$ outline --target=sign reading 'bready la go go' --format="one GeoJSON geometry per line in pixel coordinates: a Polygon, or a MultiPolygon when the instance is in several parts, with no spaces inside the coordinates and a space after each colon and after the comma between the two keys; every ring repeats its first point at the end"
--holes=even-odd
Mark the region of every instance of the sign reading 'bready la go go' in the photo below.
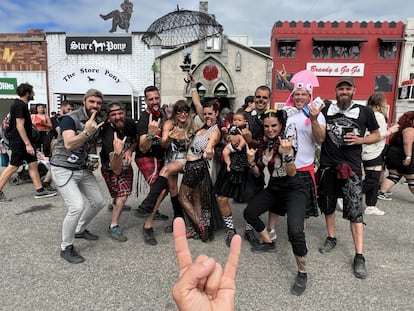
{"type": "Polygon", "coordinates": [[[132,54],[132,40],[130,36],[127,37],[122,36],[118,37],[66,37],[66,53],[69,54],[132,54]]]}

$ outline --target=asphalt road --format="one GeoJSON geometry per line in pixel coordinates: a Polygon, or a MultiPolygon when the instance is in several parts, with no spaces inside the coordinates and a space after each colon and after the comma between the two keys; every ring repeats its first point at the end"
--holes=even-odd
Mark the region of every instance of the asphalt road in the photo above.
{"type": "MultiPolygon", "coordinates": [[[[1,225],[0,230],[0,310],[177,310],[171,295],[171,289],[177,277],[177,269],[171,234],[164,233],[163,227],[171,222],[156,221],[155,228],[158,245],[153,247],[145,245],[142,238],[143,220],[135,217],[130,211],[124,211],[120,222],[129,241],[121,243],[112,240],[104,234],[111,217],[109,210],[103,209],[91,224],[88,230],[101,236],[98,241],[76,240],[75,245],[86,261],[76,265],[68,263],[59,256],[61,224],[66,212],[61,196],[35,200],[31,183],[15,186],[7,185],[3,191],[14,201],[0,204],[1,225]]],[[[405,185],[399,184],[393,189],[393,201],[379,201],[378,207],[386,211],[386,216],[366,216],[365,254],[369,276],[364,281],[353,277],[351,264],[354,256],[353,245],[348,223],[337,212],[337,231],[338,245],[333,252],[323,255],[317,252],[325,237],[324,217],[310,219],[307,230],[309,285],[304,295],[300,297],[291,296],[289,289],[296,274],[296,265],[286,233],[286,220],[282,217],[277,230],[278,253],[273,254],[253,254],[247,242],[243,241],[237,280],[236,310],[244,311],[257,310],[414,310],[414,244],[413,240],[414,216],[414,198],[405,185]]],[[[228,250],[224,243],[225,231],[216,234],[215,240],[207,243],[195,240],[188,240],[193,254],[205,253],[216,258],[221,264],[225,262],[228,250]]],[[[244,223],[242,219],[243,204],[234,204],[235,223],[239,233],[243,233],[244,223]]],[[[163,202],[161,211],[172,216],[169,199],[163,202]]],[[[104,196],[110,200],[101,176],[97,174],[104,196]]],[[[137,198],[134,193],[128,202],[135,208],[141,198],[137,198]]]]}

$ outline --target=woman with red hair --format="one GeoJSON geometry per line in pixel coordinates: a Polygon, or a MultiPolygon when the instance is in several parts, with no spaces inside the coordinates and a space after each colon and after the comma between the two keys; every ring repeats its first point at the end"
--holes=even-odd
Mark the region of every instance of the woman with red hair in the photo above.
{"type": "Polygon", "coordinates": [[[388,170],[389,174],[382,184],[379,196],[387,192],[404,176],[407,181],[409,190],[414,194],[414,162],[412,161],[412,157],[414,149],[413,145],[414,139],[414,111],[408,111],[401,116],[398,121],[399,127],[399,131],[392,136],[389,143],[389,147],[386,156],[385,163],[388,170]]]}

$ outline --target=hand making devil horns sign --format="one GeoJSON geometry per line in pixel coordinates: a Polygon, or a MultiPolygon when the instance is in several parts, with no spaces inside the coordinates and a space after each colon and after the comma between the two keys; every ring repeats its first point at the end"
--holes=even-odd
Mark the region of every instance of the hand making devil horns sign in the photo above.
{"type": "Polygon", "coordinates": [[[235,294],[236,287],[235,282],[236,272],[240,255],[241,243],[241,238],[237,235],[232,238],[228,259],[224,271],[221,266],[214,259],[203,254],[198,256],[193,263],[187,242],[184,221],[181,217],[174,220],[174,237],[175,249],[179,270],[179,279],[173,288],[173,296],[180,311],[191,311],[196,310],[200,311],[207,310],[234,310],[235,294]]]}

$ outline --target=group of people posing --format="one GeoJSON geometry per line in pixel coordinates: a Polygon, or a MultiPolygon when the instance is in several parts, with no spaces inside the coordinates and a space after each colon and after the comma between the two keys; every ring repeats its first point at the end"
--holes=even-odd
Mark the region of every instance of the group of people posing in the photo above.
{"type": "MultiPolygon", "coordinates": [[[[223,117],[216,99],[207,97],[201,103],[193,76],[188,76],[193,103],[181,99],[173,105],[171,116],[167,119],[162,110],[159,90],[153,85],[143,90],[147,107],[137,122],[126,116],[123,105],[116,100],[106,106],[107,121],[99,118],[103,103],[103,93],[93,88],[85,92],[82,107],[60,117],[57,143],[50,161],[52,178],[68,209],[62,228],[61,257],[72,263],[79,263],[85,260],[74,248],[75,237],[94,241],[99,238],[85,228],[106,204],[93,172],[100,165],[93,156],[96,152],[97,142],[101,142],[101,172],[113,201],[112,218],[105,233],[113,239],[122,242],[127,241],[119,222],[126,201],[132,190],[134,176],[131,164],[134,160],[151,191],[134,212],[136,216],[145,218],[142,230],[144,240],[147,245],[157,245],[153,225],[154,220],[169,220],[157,210],[164,198],[169,194],[174,218],[184,218],[187,238],[195,238],[205,242],[213,239],[215,230],[226,229],[225,243],[229,247],[236,234],[231,199],[246,204],[243,214],[245,221],[244,239],[250,242],[252,253],[276,252],[276,228],[279,216],[286,216],[288,236],[297,265],[298,272],[291,288],[291,293],[298,296],[304,293],[308,280],[306,262],[307,248],[305,231],[307,219],[319,215],[319,209],[326,217],[327,237],[319,251],[324,254],[336,248],[335,213],[338,198],[343,198],[343,218],[349,221],[355,248],[353,271],[355,276],[363,279],[367,277],[363,246],[364,214],[379,215],[381,211],[375,206],[384,159],[384,149],[387,136],[392,135],[386,158],[390,173],[385,182],[391,184],[389,188],[403,176],[407,179],[409,189],[414,193],[414,165],[411,160],[414,137],[414,112],[406,112],[397,125],[388,128],[384,117],[385,99],[379,92],[372,95],[365,106],[352,101],[357,87],[351,77],[342,77],[335,83],[336,102],[313,100],[313,90],[319,84],[313,73],[304,70],[294,75],[290,82],[291,92],[282,110],[268,109],[272,93],[267,86],[258,86],[253,97],[249,96],[242,108],[223,117]],[[268,224],[264,223],[259,216],[268,212],[268,224]],[[366,196],[366,209],[362,203],[364,192],[366,196]],[[318,168],[315,163],[315,154],[318,160],[318,168]],[[211,170],[210,163],[217,169],[211,170]],[[88,200],[87,208],[83,198],[88,200]]],[[[21,145],[26,145],[26,152],[17,159],[12,157],[11,165],[18,168],[22,158],[31,163],[35,154],[28,137],[23,135],[21,145]]],[[[32,88],[24,96],[34,96],[32,88]]],[[[0,176],[0,190],[4,186],[0,176]]],[[[172,224],[165,229],[172,232],[172,224]]]]}

